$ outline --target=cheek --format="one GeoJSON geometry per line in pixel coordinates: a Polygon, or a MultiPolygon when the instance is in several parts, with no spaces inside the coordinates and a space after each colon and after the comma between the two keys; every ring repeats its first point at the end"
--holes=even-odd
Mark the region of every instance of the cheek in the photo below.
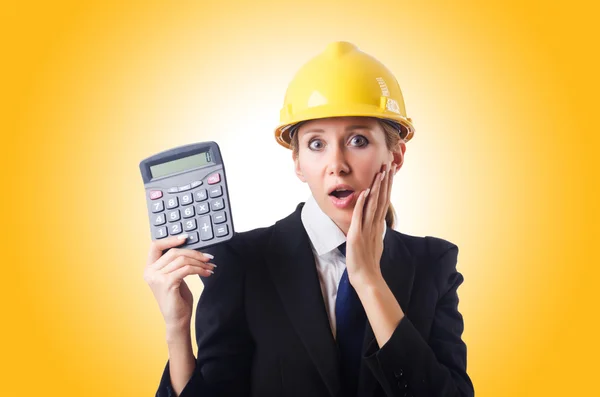
{"type": "Polygon", "coordinates": [[[357,170],[357,179],[362,186],[370,187],[375,179],[375,175],[380,171],[381,165],[378,166],[379,163],[374,163],[372,159],[368,160],[370,161],[365,162],[358,167],[354,168],[357,170]]]}
{"type": "Polygon", "coordinates": [[[308,162],[301,167],[302,173],[306,182],[309,186],[312,191],[317,191],[321,188],[322,184],[322,177],[314,163],[308,163],[308,162]]]}

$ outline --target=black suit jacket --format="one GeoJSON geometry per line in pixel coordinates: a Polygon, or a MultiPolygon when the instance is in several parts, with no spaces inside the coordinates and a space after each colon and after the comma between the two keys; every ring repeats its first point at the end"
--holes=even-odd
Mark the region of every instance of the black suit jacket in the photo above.
{"type": "MultiPolygon", "coordinates": [[[[195,371],[179,396],[342,397],[338,353],[329,322],[319,282],[314,256],[300,216],[304,203],[300,203],[292,214],[270,226],[236,234],[230,241],[204,250],[215,257],[213,261],[217,266],[213,275],[202,278],[204,285],[196,310],[196,334],[198,349],[195,371]]],[[[466,346],[462,339],[463,319],[458,310],[457,289],[464,279],[456,269],[458,246],[439,238],[410,236],[388,228],[384,240],[384,248],[380,264],[383,276],[405,314],[390,339],[382,347],[378,346],[371,327],[367,321],[359,379],[358,397],[387,396],[474,396],[473,384],[466,372],[466,346]]],[[[156,396],[161,397],[173,396],[167,360],[156,396]]]]}

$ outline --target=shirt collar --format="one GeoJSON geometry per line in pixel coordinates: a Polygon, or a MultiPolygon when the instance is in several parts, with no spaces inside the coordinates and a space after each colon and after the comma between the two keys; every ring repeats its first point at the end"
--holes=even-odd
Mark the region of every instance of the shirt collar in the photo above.
{"type": "MultiPolygon", "coordinates": [[[[333,250],[346,241],[346,237],[339,227],[323,212],[312,195],[307,200],[301,211],[301,219],[304,227],[309,237],[310,241],[319,257],[333,250]]],[[[384,228],[382,239],[385,237],[387,227],[384,228]]]]}

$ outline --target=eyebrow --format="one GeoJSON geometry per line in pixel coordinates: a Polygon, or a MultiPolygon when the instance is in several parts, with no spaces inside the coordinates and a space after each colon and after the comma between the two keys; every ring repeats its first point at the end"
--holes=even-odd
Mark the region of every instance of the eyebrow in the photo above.
{"type": "MultiPolygon", "coordinates": [[[[372,129],[368,126],[364,125],[352,125],[345,128],[345,131],[348,131],[360,129],[365,129],[370,130],[372,129]]],[[[326,132],[322,129],[312,129],[305,131],[305,134],[312,132],[318,133],[322,133],[326,132]]]]}

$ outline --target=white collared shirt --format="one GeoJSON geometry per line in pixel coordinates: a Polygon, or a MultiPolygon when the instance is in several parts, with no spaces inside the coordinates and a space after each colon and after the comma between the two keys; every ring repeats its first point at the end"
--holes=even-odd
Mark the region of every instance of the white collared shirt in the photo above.
{"type": "MultiPolygon", "coordinates": [[[[346,268],[345,256],[336,248],[346,241],[346,237],[339,227],[323,212],[312,195],[306,201],[301,212],[301,220],[310,240],[313,253],[318,273],[320,284],[334,339],[336,336],[336,323],[335,308],[338,286],[342,276],[346,268]]],[[[387,227],[384,227],[383,237],[384,239],[387,227]]]]}

